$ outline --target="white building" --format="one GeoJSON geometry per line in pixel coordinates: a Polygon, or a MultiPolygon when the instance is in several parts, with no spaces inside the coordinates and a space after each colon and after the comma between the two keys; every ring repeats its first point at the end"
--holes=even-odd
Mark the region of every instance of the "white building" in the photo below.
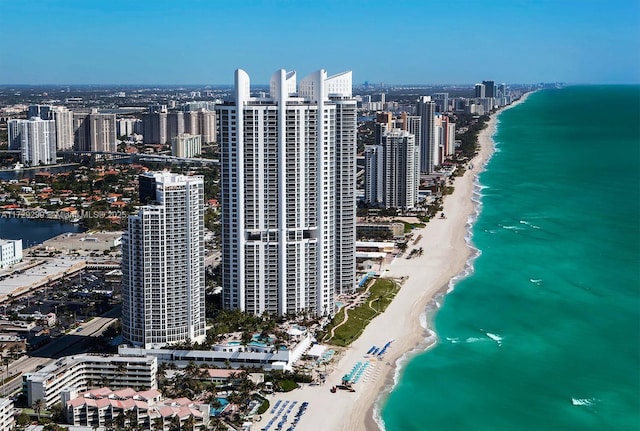
{"type": "Polygon", "coordinates": [[[142,133],[142,120],[134,118],[122,118],[117,120],[117,137],[125,136],[129,136],[135,133],[142,133]]]}
{"type": "Polygon", "coordinates": [[[28,405],[33,405],[34,401],[40,399],[44,401],[46,409],[60,401],[61,392],[67,387],[74,387],[81,391],[100,386],[108,386],[113,389],[132,387],[152,389],[156,389],[157,360],[154,356],[138,355],[94,355],[87,354],[82,355],[62,357],[55,362],[33,373],[27,373],[23,375],[23,394],[27,396],[28,405]]]}
{"type": "Polygon", "coordinates": [[[235,101],[217,106],[222,176],[223,307],[260,314],[266,311],[281,315],[305,310],[318,315],[332,315],[334,311],[334,297],[336,293],[353,291],[355,285],[355,187],[356,103],[352,96],[351,71],[329,77],[323,69],[303,79],[297,89],[295,72],[280,70],[272,74],[269,96],[251,97],[249,76],[242,70],[237,70],[235,76],[235,101]]]}
{"type": "Polygon", "coordinates": [[[421,118],[420,151],[420,173],[432,173],[435,167],[438,163],[439,150],[436,139],[435,120],[435,115],[436,103],[431,100],[430,96],[421,96],[417,103],[417,113],[421,118]]]}
{"type": "Polygon", "coordinates": [[[65,107],[60,106],[52,107],[53,118],[55,122],[56,138],[56,145],[59,150],[72,150],[74,143],[73,112],[65,107]]]}
{"type": "Polygon", "coordinates": [[[6,268],[11,266],[22,261],[23,257],[22,248],[22,240],[6,240],[0,239],[0,269],[6,268]]]}
{"type": "Polygon", "coordinates": [[[141,207],[138,214],[129,216],[128,228],[122,238],[122,321],[124,338],[133,345],[154,348],[187,341],[202,342],[206,338],[205,323],[204,236],[204,181],[202,176],[187,176],[163,172],[140,174],[140,201],[149,204],[141,207]]]}
{"type": "Polygon", "coordinates": [[[13,431],[15,426],[14,413],[14,404],[12,400],[8,398],[0,398],[0,431],[13,431]]]}
{"type": "Polygon", "coordinates": [[[172,429],[189,429],[193,431],[205,431],[209,422],[211,405],[200,402],[192,401],[186,398],[174,399],[164,399],[159,391],[155,390],[136,391],[130,388],[114,391],[107,388],[96,389],[79,394],[75,388],[68,388],[62,393],[63,409],[67,423],[77,426],[90,426],[94,429],[116,423],[118,417],[122,415],[125,430],[133,428],[146,430],[165,431],[172,429]],[[188,418],[194,419],[191,425],[186,424],[188,418]]]}
{"type": "Polygon", "coordinates": [[[202,150],[202,143],[201,136],[197,135],[185,134],[184,133],[177,136],[172,139],[172,156],[180,157],[185,158],[189,158],[197,156],[201,154],[202,150]]]}
{"type": "Polygon", "coordinates": [[[365,151],[365,200],[370,203],[379,204],[387,208],[409,209],[414,207],[417,202],[418,191],[420,176],[419,168],[420,158],[420,148],[413,134],[399,129],[394,129],[387,131],[383,131],[380,140],[380,144],[367,147],[365,151]]]}
{"type": "Polygon", "coordinates": [[[9,144],[11,149],[20,149],[22,154],[22,163],[35,166],[40,165],[52,164],[56,162],[56,137],[55,124],[54,120],[43,120],[38,117],[34,117],[28,120],[10,120],[8,125],[9,139],[9,144]],[[19,141],[19,148],[15,148],[19,141]]]}

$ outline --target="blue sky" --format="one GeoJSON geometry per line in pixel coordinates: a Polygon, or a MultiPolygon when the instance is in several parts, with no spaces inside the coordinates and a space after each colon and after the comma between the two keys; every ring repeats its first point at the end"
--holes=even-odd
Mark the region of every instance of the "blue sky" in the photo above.
{"type": "Polygon", "coordinates": [[[237,0],[81,0],[0,0],[0,84],[228,84],[233,82],[233,71],[237,68],[246,69],[254,83],[267,83],[272,72],[281,68],[298,71],[301,76],[324,67],[330,74],[352,69],[355,83],[369,82],[393,84],[464,84],[489,79],[510,83],[525,83],[561,81],[575,83],[640,83],[640,0],[393,0],[296,0],[249,1],[237,0]]]}

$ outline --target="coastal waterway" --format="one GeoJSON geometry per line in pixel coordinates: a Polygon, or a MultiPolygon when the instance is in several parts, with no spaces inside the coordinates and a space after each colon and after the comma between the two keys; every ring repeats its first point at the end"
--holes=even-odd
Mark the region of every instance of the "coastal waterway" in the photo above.
{"type": "Polygon", "coordinates": [[[57,220],[38,220],[22,218],[0,218],[0,239],[23,239],[23,248],[27,248],[35,246],[49,239],[61,234],[70,232],[73,233],[83,232],[82,227],[77,223],[62,222],[57,220]]]}
{"type": "Polygon", "coordinates": [[[66,172],[70,172],[76,169],[80,165],[73,163],[75,164],[69,164],[43,167],[12,170],[13,169],[0,170],[0,180],[19,180],[25,178],[33,179],[38,174],[43,172],[53,174],[57,174],[66,172]]]}

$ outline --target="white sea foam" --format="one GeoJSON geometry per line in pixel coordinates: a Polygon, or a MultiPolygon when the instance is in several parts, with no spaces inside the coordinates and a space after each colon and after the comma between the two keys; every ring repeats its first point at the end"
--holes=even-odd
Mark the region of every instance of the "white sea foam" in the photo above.
{"type": "Polygon", "coordinates": [[[499,226],[503,228],[503,229],[516,231],[520,231],[524,230],[524,229],[518,226],[502,225],[499,226]]]}
{"type": "Polygon", "coordinates": [[[583,399],[576,398],[572,398],[572,404],[575,406],[590,406],[594,404],[596,400],[594,399],[596,398],[581,398],[583,399]]]}
{"type": "Polygon", "coordinates": [[[540,227],[529,222],[524,220],[520,220],[519,223],[522,224],[526,225],[534,229],[541,229],[540,227]]]}
{"type": "Polygon", "coordinates": [[[502,345],[502,340],[504,339],[500,336],[499,335],[488,332],[486,334],[490,339],[494,340],[499,347],[502,345]]]}
{"type": "Polygon", "coordinates": [[[539,286],[540,286],[543,280],[541,279],[529,279],[530,282],[539,286]]]}
{"type": "MultiPolygon", "coordinates": [[[[467,219],[465,227],[466,233],[464,237],[470,253],[463,270],[457,275],[450,279],[446,291],[443,295],[433,299],[424,312],[419,317],[421,326],[427,330],[428,334],[423,343],[415,349],[404,354],[396,360],[393,383],[380,393],[374,405],[373,412],[373,418],[381,431],[386,430],[381,414],[381,406],[383,401],[399,382],[403,367],[415,353],[421,353],[435,346],[437,342],[437,334],[428,327],[429,323],[428,316],[440,308],[441,304],[437,299],[453,291],[457,283],[473,274],[474,270],[474,261],[481,255],[481,251],[473,245],[472,239],[473,235],[473,227],[482,209],[482,190],[491,188],[480,184],[479,176],[495,153],[500,152],[497,142],[493,139],[496,132],[491,137],[493,141],[493,150],[474,172],[473,186],[471,199],[474,204],[474,211],[467,219]]],[[[479,342],[487,339],[470,337],[464,342],[479,342]]],[[[452,343],[459,343],[460,339],[446,339],[452,343]]],[[[498,124],[496,122],[496,131],[498,124]]]]}
{"type": "Polygon", "coordinates": [[[486,340],[483,338],[473,337],[469,337],[464,341],[467,343],[471,343],[482,342],[486,340]]]}
{"type": "Polygon", "coordinates": [[[455,337],[447,337],[446,340],[450,342],[452,344],[456,344],[460,342],[459,338],[455,337]]]}

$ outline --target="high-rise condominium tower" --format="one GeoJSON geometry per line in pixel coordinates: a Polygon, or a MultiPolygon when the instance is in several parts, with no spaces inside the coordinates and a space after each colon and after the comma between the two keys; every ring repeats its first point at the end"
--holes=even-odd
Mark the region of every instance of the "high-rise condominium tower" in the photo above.
{"type": "Polygon", "coordinates": [[[205,325],[204,230],[204,182],[202,176],[187,176],[162,172],[144,174],[139,177],[140,187],[140,201],[149,203],[140,208],[138,215],[130,216],[127,230],[123,236],[122,245],[123,256],[122,261],[123,278],[122,285],[122,322],[124,338],[133,345],[154,348],[187,341],[202,342],[206,338],[205,325]]]}
{"type": "MultiPolygon", "coordinates": [[[[390,129],[387,124],[376,124],[377,133],[379,137],[375,145],[368,146],[365,150],[365,201],[388,208],[410,209],[414,207],[417,202],[420,176],[419,163],[419,144],[416,140],[415,135],[404,130],[394,128],[390,129]]],[[[413,117],[404,117],[416,121],[419,129],[419,118],[413,117]]]]}
{"type": "Polygon", "coordinates": [[[33,166],[52,164],[56,162],[56,132],[54,120],[44,120],[38,117],[34,117],[27,120],[20,119],[8,121],[8,132],[9,148],[21,150],[22,163],[33,166]]]}
{"type": "Polygon", "coordinates": [[[97,109],[93,109],[88,113],[73,113],[75,144],[78,151],[84,151],[115,152],[117,148],[116,125],[116,114],[100,114],[97,109]]]}
{"type": "Polygon", "coordinates": [[[222,176],[223,306],[258,314],[266,311],[280,315],[304,311],[319,315],[334,314],[334,297],[336,293],[353,291],[355,285],[355,189],[356,103],[352,96],[351,71],[328,77],[323,69],[301,80],[296,88],[296,73],[279,70],[272,75],[269,96],[251,98],[249,76],[242,70],[237,70],[235,76],[235,101],[217,107],[222,176]]]}
{"type": "Polygon", "coordinates": [[[420,173],[432,173],[435,167],[438,163],[438,148],[435,133],[435,116],[436,106],[435,102],[431,100],[430,96],[423,96],[418,99],[416,111],[421,120],[420,147],[420,173]]]}
{"type": "Polygon", "coordinates": [[[73,112],[65,107],[59,106],[52,107],[53,118],[55,122],[57,148],[60,150],[69,150],[73,149],[74,141],[73,118],[73,112]]]}

